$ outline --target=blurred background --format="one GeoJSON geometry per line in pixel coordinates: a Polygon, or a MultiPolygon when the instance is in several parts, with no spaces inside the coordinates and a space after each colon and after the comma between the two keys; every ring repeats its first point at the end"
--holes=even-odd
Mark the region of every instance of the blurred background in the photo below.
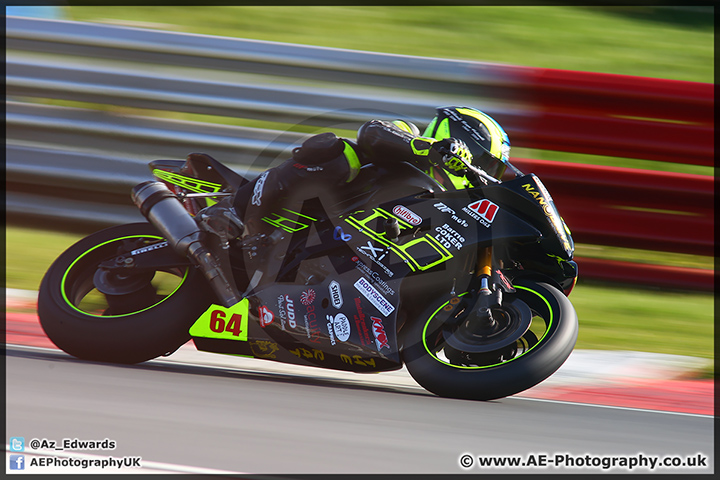
{"type": "MultiPolygon", "coordinates": [[[[116,27],[111,31],[9,22],[6,36],[8,65],[6,287],[34,292],[51,261],[78,238],[104,225],[139,220],[129,201],[129,187],[149,177],[146,162],[156,158],[183,158],[188,152],[204,151],[249,176],[280,160],[308,134],[331,130],[350,139],[368,115],[408,118],[424,127],[439,105],[462,102],[492,113],[507,130],[513,143],[512,158],[523,159],[545,180],[541,170],[559,171],[543,162],[584,165],[635,170],[638,179],[652,179],[673,193],[674,177],[688,185],[712,185],[713,162],[698,161],[693,141],[671,161],[656,156],[609,154],[596,149],[545,146],[532,134],[538,123],[526,113],[541,104],[527,87],[545,86],[537,79],[554,77],[546,69],[641,77],[694,83],[660,84],[678,106],[703,102],[693,92],[705,92],[714,81],[714,11],[712,7],[455,6],[405,7],[206,7],[76,6],[71,2],[45,7],[7,7],[6,14],[46,21],[60,20],[116,27]],[[400,55],[391,57],[336,50],[289,49],[263,43],[238,43],[219,36],[400,55]],[[171,32],[174,36],[155,37],[149,32],[171,32]]],[[[712,246],[700,248],[680,241],[703,236],[684,220],[712,216],[712,194],[691,199],[670,223],[679,239],[673,248],[651,243],[577,241],[577,256],[590,259],[677,268],[678,275],[701,269],[711,288],[671,281],[662,286],[634,278],[606,280],[582,275],[570,298],[578,311],[581,327],[577,348],[667,353],[713,359],[712,246]]],[[[583,99],[604,98],[603,83],[621,91],[642,92],[643,83],[610,76],[592,77],[599,87],[582,75],[555,95],[571,119],[575,87],[586,81],[583,99]]],[[[628,170],[605,170],[607,183],[598,187],[596,200],[621,189],[631,191],[628,170]]],[[[681,139],[694,121],[663,118],[663,102],[656,101],[652,121],[681,139]]],[[[573,206],[562,203],[563,194],[546,181],[561,213],[573,206]]],[[[667,208],[632,206],[632,210],[663,214],[667,208]]],[[[611,97],[612,102],[633,104],[635,97],[611,97]]],[[[620,146],[626,131],[607,134],[620,146]]],[[[641,115],[624,114],[623,120],[634,121],[641,115]]],[[[712,365],[698,375],[713,376],[712,365]]],[[[563,132],[554,128],[553,136],[563,139],[563,132]]],[[[667,268],[657,275],[673,277],[667,268]]]]}

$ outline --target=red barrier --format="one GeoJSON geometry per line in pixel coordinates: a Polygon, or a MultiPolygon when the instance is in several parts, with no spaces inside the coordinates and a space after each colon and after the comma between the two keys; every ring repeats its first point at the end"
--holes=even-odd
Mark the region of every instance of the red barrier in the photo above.
{"type": "Polygon", "coordinates": [[[704,269],[635,263],[593,258],[577,257],[577,261],[580,278],[590,278],[609,282],[634,283],[663,288],[710,291],[714,291],[714,271],[704,269]]]}
{"type": "Polygon", "coordinates": [[[528,105],[530,116],[520,124],[506,124],[513,145],[529,148],[693,164],[714,166],[714,84],[610,74],[536,68],[507,66],[497,67],[498,75],[511,83],[501,96],[506,100],[519,101],[528,105]]]}
{"type": "MultiPolygon", "coordinates": [[[[714,84],[598,73],[498,65],[495,70],[505,82],[505,88],[498,87],[497,99],[516,101],[527,114],[507,118],[497,115],[500,123],[505,125],[513,145],[526,148],[710,166],[714,165],[714,84]]],[[[513,163],[526,173],[536,173],[546,184],[577,242],[630,248],[714,256],[714,177],[708,176],[520,159],[513,159],[513,163]]],[[[714,270],[687,269],[582,258],[579,274],[593,278],[666,287],[713,290],[714,270]]]]}

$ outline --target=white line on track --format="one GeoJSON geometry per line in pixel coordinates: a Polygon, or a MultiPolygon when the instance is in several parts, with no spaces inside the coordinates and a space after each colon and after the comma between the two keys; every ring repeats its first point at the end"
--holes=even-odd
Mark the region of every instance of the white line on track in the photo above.
{"type": "Polygon", "coordinates": [[[520,396],[514,396],[513,399],[526,400],[531,401],[562,404],[609,409],[622,410],[637,412],[643,412],[661,414],[675,415],[695,417],[706,418],[714,418],[713,415],[669,411],[648,409],[629,407],[605,405],[576,402],[548,399],[544,399],[520,396]]]}
{"type": "MultiPolygon", "coordinates": [[[[227,356],[220,354],[213,354],[197,351],[193,348],[186,351],[188,357],[174,353],[175,358],[169,357],[160,357],[150,361],[160,363],[193,366],[203,366],[213,368],[248,371],[260,373],[277,373],[325,379],[348,380],[358,384],[425,391],[410,378],[406,378],[398,372],[383,372],[370,375],[347,372],[340,372],[312,367],[282,364],[275,362],[258,363],[258,369],[244,362],[262,362],[257,359],[234,358],[228,362],[224,360],[227,356]],[[218,363],[205,363],[197,358],[197,354],[211,358],[219,358],[218,363]]],[[[511,400],[521,400],[606,409],[610,409],[705,418],[715,418],[711,415],[617,406],[612,406],[596,404],[537,398],[526,396],[521,394],[507,398],[511,400]]],[[[22,345],[7,345],[16,348],[58,353],[62,351],[53,348],[26,346],[22,345]]],[[[182,346],[178,353],[182,351],[182,346]]]]}

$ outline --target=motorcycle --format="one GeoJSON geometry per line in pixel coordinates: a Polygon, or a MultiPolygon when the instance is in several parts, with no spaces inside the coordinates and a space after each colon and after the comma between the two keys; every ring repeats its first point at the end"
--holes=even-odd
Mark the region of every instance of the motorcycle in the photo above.
{"type": "Polygon", "coordinates": [[[418,384],[438,396],[482,400],[511,396],[544,381],[564,363],[574,347],[579,329],[576,313],[567,297],[578,279],[573,240],[550,195],[537,176],[523,173],[507,162],[515,177],[506,181],[465,163],[474,188],[450,192],[420,170],[403,161],[392,166],[364,165],[356,179],[323,200],[320,195],[278,208],[263,218],[243,219],[248,227],[229,236],[199,228],[199,211],[236,191],[249,181],[207,154],[190,154],[186,160],[154,160],[149,167],[155,179],[134,187],[132,197],[149,222],[113,226],[82,239],[59,256],[46,273],[39,290],[38,314],[45,333],[60,349],[83,360],[133,364],[170,354],[191,339],[198,350],[361,373],[397,370],[404,365],[418,384]]]}

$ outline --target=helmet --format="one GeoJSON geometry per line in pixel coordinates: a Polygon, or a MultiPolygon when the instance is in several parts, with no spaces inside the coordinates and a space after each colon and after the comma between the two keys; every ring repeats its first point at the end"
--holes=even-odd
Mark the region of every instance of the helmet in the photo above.
{"type": "Polygon", "coordinates": [[[505,171],[509,159],[510,143],[507,135],[503,129],[493,118],[477,109],[466,107],[441,107],[436,109],[436,115],[422,135],[440,140],[451,137],[464,141],[473,155],[473,163],[481,168],[496,178],[500,178],[505,171]]]}

